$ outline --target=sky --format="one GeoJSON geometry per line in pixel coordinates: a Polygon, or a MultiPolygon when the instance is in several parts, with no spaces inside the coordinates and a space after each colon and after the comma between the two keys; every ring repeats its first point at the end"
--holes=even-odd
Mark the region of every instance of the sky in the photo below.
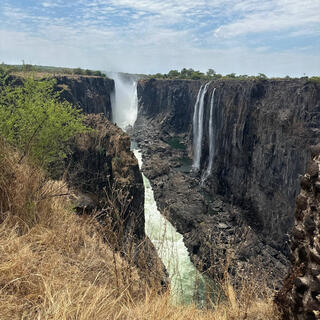
{"type": "Polygon", "coordinates": [[[320,0],[90,0],[39,0],[0,0],[0,63],[19,64],[24,63],[68,67],[78,67],[99,70],[149,74],[158,72],[165,73],[172,69],[192,68],[204,72],[210,68],[221,74],[235,73],[252,75],[263,73],[269,76],[305,76],[320,75],[320,0]]]}

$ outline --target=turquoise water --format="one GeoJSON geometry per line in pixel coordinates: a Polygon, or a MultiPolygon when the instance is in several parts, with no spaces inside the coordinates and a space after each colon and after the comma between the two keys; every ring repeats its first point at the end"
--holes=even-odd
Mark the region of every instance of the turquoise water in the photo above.
{"type": "MultiPolygon", "coordinates": [[[[143,175],[145,191],[145,229],[146,235],[150,238],[156,249],[169,274],[172,298],[175,303],[183,303],[188,304],[193,302],[199,305],[203,305],[205,300],[205,279],[195,267],[191,261],[186,247],[183,241],[183,236],[177,232],[173,225],[159,212],[154,198],[154,194],[149,180],[143,175]]],[[[141,168],[142,162],[141,152],[136,149],[134,153],[138,160],[141,168]]]]}
{"type": "MultiPolygon", "coordinates": [[[[183,236],[177,232],[173,226],[159,211],[156,204],[153,191],[149,180],[143,175],[145,191],[145,232],[154,245],[169,274],[171,293],[173,303],[182,303],[186,304],[193,303],[203,306],[205,298],[205,283],[204,278],[198,271],[192,263],[189,256],[188,251],[183,241],[183,236]]],[[[131,81],[126,81],[118,74],[113,74],[116,85],[115,95],[112,100],[113,119],[124,131],[129,126],[133,126],[137,116],[138,106],[138,102],[136,88],[136,79],[132,78],[131,81]]],[[[137,148],[136,143],[132,142],[131,147],[138,160],[141,169],[142,164],[142,158],[141,153],[137,148]]],[[[190,171],[192,161],[186,160],[182,169],[190,171]]]]}

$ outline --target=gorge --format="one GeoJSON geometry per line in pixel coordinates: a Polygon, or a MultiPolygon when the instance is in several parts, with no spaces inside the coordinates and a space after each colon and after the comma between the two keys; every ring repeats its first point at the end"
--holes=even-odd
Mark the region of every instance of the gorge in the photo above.
{"type": "Polygon", "coordinates": [[[295,199],[299,191],[299,176],[304,173],[310,156],[309,147],[319,142],[319,83],[303,80],[225,80],[215,81],[207,85],[207,94],[202,95],[204,103],[203,137],[201,145],[202,154],[198,173],[189,173],[194,154],[198,158],[200,151],[194,149],[193,132],[192,123],[196,123],[194,117],[200,104],[203,83],[199,81],[181,80],[150,80],[139,80],[138,87],[139,110],[133,136],[138,142],[143,154],[145,175],[150,179],[160,211],[165,212],[168,218],[183,235],[193,261],[200,270],[208,272],[212,276],[217,276],[218,270],[217,266],[230,248],[234,255],[234,270],[249,270],[251,266],[258,263],[267,271],[270,284],[279,288],[280,283],[288,268],[288,243],[290,231],[293,224],[293,212],[295,205],[295,199]],[[201,188],[201,177],[210,164],[209,129],[214,140],[210,145],[215,147],[211,176],[201,188]],[[211,109],[210,97],[215,89],[215,99],[211,109]],[[178,140],[179,144],[173,145],[171,140],[178,140]],[[213,117],[209,117],[212,110],[213,117]]]}
{"type": "MultiPolygon", "coordinates": [[[[310,149],[319,142],[320,130],[320,84],[306,79],[256,80],[218,80],[209,82],[182,80],[129,79],[125,103],[120,102],[121,110],[111,110],[111,101],[118,101],[115,97],[108,102],[108,117],[127,130],[141,152],[134,152],[138,158],[142,157],[145,188],[148,192],[153,190],[156,204],[151,200],[155,212],[157,207],[183,237],[178,236],[179,246],[186,246],[192,262],[200,272],[212,279],[221,279],[227,262],[229,276],[237,281],[247,274],[252,274],[260,282],[262,277],[271,288],[280,289],[289,267],[289,246],[294,217],[295,200],[300,190],[300,177],[304,174],[310,159],[310,149]]],[[[113,87],[108,93],[111,97],[114,93],[113,87]]]]}
{"type": "MultiPolygon", "coordinates": [[[[184,244],[182,235],[178,233],[169,221],[158,211],[150,181],[142,173],[145,192],[144,203],[145,225],[145,232],[155,247],[160,258],[164,264],[169,274],[170,284],[173,301],[176,303],[191,303],[195,302],[200,305],[204,304],[205,288],[203,276],[196,270],[189,257],[188,251],[184,244]]],[[[118,74],[114,74],[115,82],[115,90],[113,94],[112,105],[113,122],[117,123],[123,130],[130,130],[134,125],[137,118],[138,111],[137,84],[137,78],[133,76],[131,77],[118,74]]],[[[136,143],[132,140],[131,144],[133,152],[138,160],[140,169],[142,168],[143,164],[141,152],[138,148],[136,143]]]]}

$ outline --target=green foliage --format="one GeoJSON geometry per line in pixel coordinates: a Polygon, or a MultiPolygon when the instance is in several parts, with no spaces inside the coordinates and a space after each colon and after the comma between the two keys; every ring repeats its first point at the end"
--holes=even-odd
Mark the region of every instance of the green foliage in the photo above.
{"type": "Polygon", "coordinates": [[[207,73],[205,74],[209,77],[210,77],[214,78],[216,74],[216,73],[214,69],[208,69],[207,73]]]}
{"type": "Polygon", "coordinates": [[[106,75],[104,74],[100,71],[93,71],[93,75],[96,76],[101,76],[99,77],[104,76],[106,75]]]}
{"type": "Polygon", "coordinates": [[[320,83],[320,77],[314,76],[312,77],[311,77],[308,79],[312,82],[316,83],[320,83]]]}
{"type": "Polygon", "coordinates": [[[209,81],[211,80],[226,79],[230,80],[234,79],[243,80],[256,80],[267,79],[266,75],[262,73],[259,73],[258,76],[238,75],[231,73],[224,76],[220,74],[217,74],[215,70],[211,68],[205,73],[195,70],[191,68],[187,69],[188,68],[183,68],[180,72],[176,70],[171,70],[168,74],[164,74],[158,73],[153,75],[149,75],[148,78],[161,79],[178,79],[205,80],[209,81]]]}
{"type": "Polygon", "coordinates": [[[180,138],[178,137],[171,137],[168,141],[168,143],[172,148],[180,150],[185,150],[186,148],[185,144],[181,143],[180,138]]]}
{"type": "Polygon", "coordinates": [[[72,69],[72,68],[53,67],[49,66],[42,66],[27,64],[22,63],[22,65],[7,65],[2,62],[0,65],[0,69],[5,70],[9,72],[13,72],[34,73],[34,72],[41,73],[47,73],[55,75],[60,74],[74,75],[73,74],[79,75],[98,76],[102,77],[106,77],[107,76],[100,71],[95,71],[87,69],[86,70],[79,68],[72,69]]]}
{"type": "Polygon", "coordinates": [[[258,77],[262,79],[267,79],[267,76],[265,74],[261,73],[260,74],[259,72],[258,77]]]}
{"type": "Polygon", "coordinates": [[[0,70],[0,135],[8,142],[21,150],[24,156],[28,154],[33,160],[47,169],[54,163],[65,158],[70,151],[68,147],[68,143],[72,137],[79,133],[87,131],[83,123],[84,117],[79,110],[75,108],[68,102],[59,100],[59,93],[54,91],[55,79],[38,81],[31,78],[25,79],[21,85],[14,85],[6,72],[0,70]]]}
{"type": "Polygon", "coordinates": [[[158,73],[154,75],[150,75],[149,78],[164,79],[182,79],[201,80],[213,80],[222,78],[222,74],[217,74],[214,69],[210,69],[205,73],[189,68],[190,69],[183,68],[180,72],[177,70],[170,70],[168,74],[164,74],[158,73]]]}
{"type": "Polygon", "coordinates": [[[83,75],[84,74],[84,70],[81,69],[81,68],[77,68],[73,70],[74,74],[79,75],[83,75]]]}
{"type": "Polygon", "coordinates": [[[179,78],[180,74],[178,70],[171,70],[170,72],[169,70],[168,77],[172,79],[173,78],[179,78]]]}
{"type": "Polygon", "coordinates": [[[90,70],[88,69],[84,70],[80,68],[75,68],[77,69],[73,69],[73,73],[77,75],[81,75],[94,76],[106,77],[106,75],[100,71],[96,71],[90,70]]]}
{"type": "Polygon", "coordinates": [[[236,78],[236,74],[234,73],[230,73],[232,74],[227,74],[226,77],[229,78],[236,78]]]}

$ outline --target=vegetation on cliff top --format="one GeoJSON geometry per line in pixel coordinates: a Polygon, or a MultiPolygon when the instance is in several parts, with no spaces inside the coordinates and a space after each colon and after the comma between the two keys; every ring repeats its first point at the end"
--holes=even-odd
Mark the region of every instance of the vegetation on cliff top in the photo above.
{"type": "Polygon", "coordinates": [[[77,134],[88,130],[83,123],[84,117],[79,110],[66,101],[59,100],[59,93],[54,90],[55,79],[37,81],[30,77],[23,80],[18,80],[14,78],[10,77],[8,73],[0,70],[0,135],[5,141],[18,148],[22,153],[22,157],[27,155],[44,168],[49,169],[52,165],[64,159],[70,151],[68,144],[71,138],[77,134]]]}
{"type": "MultiPolygon", "coordinates": [[[[251,75],[237,75],[233,73],[225,75],[219,74],[213,69],[209,69],[206,73],[190,68],[183,68],[180,72],[177,70],[171,70],[166,74],[157,73],[157,74],[148,75],[147,78],[160,79],[166,79],[175,80],[179,79],[184,80],[219,80],[217,79],[231,80],[235,79],[242,80],[269,79],[265,74],[261,73],[255,76],[251,75]]],[[[320,77],[302,77],[306,80],[316,81],[320,81],[320,77]]],[[[291,79],[288,75],[284,78],[271,78],[274,79],[291,79]]]]}
{"type": "Polygon", "coordinates": [[[33,73],[37,73],[51,75],[80,75],[91,76],[106,77],[106,75],[98,70],[93,70],[78,68],[55,67],[51,66],[42,66],[29,64],[25,64],[24,62],[20,65],[10,65],[3,63],[0,66],[1,69],[6,71],[10,73],[26,73],[28,74],[33,73]]]}
{"type": "Polygon", "coordinates": [[[70,105],[60,101],[52,89],[53,81],[37,81],[31,79],[15,82],[5,73],[1,73],[0,96],[0,286],[0,319],[6,320],[25,319],[79,320],[94,319],[143,319],[147,320],[174,319],[224,320],[235,319],[278,319],[278,313],[272,301],[272,296],[263,296],[256,286],[245,282],[236,292],[227,280],[222,285],[225,298],[215,303],[208,302],[208,309],[199,310],[194,306],[175,306],[171,304],[169,293],[160,295],[159,286],[150,284],[141,276],[131,260],[119,255],[111,242],[107,240],[112,230],[98,224],[95,217],[75,215],[72,209],[74,196],[63,181],[50,181],[40,165],[47,169],[57,157],[63,159],[68,152],[68,137],[87,130],[82,123],[83,119],[79,112],[70,105]]]}

